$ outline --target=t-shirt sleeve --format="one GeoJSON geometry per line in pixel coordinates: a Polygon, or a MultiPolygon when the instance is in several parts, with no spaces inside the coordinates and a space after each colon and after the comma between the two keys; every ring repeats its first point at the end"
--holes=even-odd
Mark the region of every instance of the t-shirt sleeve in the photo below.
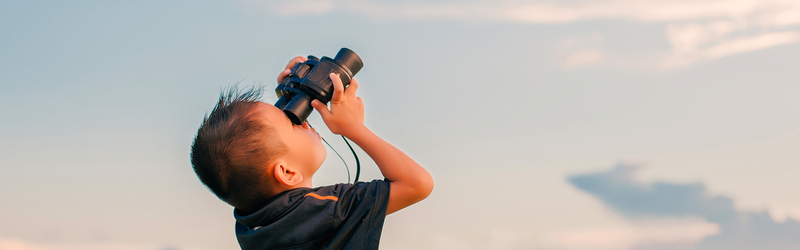
{"type": "Polygon", "coordinates": [[[369,182],[360,182],[348,187],[343,185],[341,192],[337,193],[338,198],[334,210],[333,219],[339,228],[334,236],[328,245],[329,249],[378,249],[379,242],[383,224],[385,220],[390,188],[389,182],[382,180],[376,180],[369,182]]]}

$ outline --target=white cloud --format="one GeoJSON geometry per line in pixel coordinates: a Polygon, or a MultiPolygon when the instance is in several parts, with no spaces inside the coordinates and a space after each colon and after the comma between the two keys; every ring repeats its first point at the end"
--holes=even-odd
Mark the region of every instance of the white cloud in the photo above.
{"type": "Polygon", "coordinates": [[[771,47],[800,41],[800,33],[795,31],[764,31],[762,26],[766,24],[773,28],[783,27],[792,22],[789,18],[772,19],[768,22],[759,22],[757,17],[750,20],[715,20],[704,22],[692,22],[677,24],[671,24],[667,26],[667,37],[672,46],[672,54],[662,61],[662,66],[668,68],[681,67],[695,62],[719,58],[742,53],[764,49],[771,47]],[[756,33],[755,35],[748,33],[756,33]]]}
{"type": "Polygon", "coordinates": [[[44,248],[32,245],[23,241],[18,240],[6,239],[0,239],[0,250],[52,250],[49,248],[44,248]]]}
{"type": "Polygon", "coordinates": [[[587,228],[570,230],[551,233],[542,237],[541,248],[550,249],[589,249],[591,248],[600,250],[605,249],[624,249],[630,246],[635,237],[634,232],[629,228],[612,228],[604,227],[602,228],[587,228]]]}
{"type": "Polygon", "coordinates": [[[722,42],[706,50],[705,56],[709,58],[715,58],[752,51],[785,44],[793,43],[800,40],[800,32],[787,31],[783,32],[775,32],[757,35],[756,36],[739,38],[730,41],[722,42]]]}
{"type": "Polygon", "coordinates": [[[545,235],[541,239],[538,248],[545,249],[631,249],[635,247],[644,245],[665,244],[676,242],[683,242],[691,246],[706,237],[719,233],[719,225],[695,220],[652,220],[632,223],[627,225],[610,227],[593,227],[553,232],[545,235]]]}
{"type": "Polygon", "coordinates": [[[793,8],[783,9],[772,13],[763,17],[761,20],[761,24],[767,26],[772,26],[782,28],[789,26],[794,25],[800,24],[800,8],[795,7],[793,8]]]}
{"type": "Polygon", "coordinates": [[[434,249],[438,249],[447,250],[451,249],[454,250],[463,250],[476,249],[468,242],[463,240],[449,235],[441,234],[437,234],[435,237],[435,245],[434,249]]]}
{"type": "Polygon", "coordinates": [[[791,31],[773,32],[744,37],[729,39],[719,35],[714,35],[712,32],[695,30],[691,29],[671,29],[668,33],[673,46],[673,50],[671,55],[662,61],[663,68],[671,68],[682,67],[699,61],[703,61],[753,51],[764,49],[775,46],[793,43],[800,41],[800,32],[791,31]]]}
{"type": "Polygon", "coordinates": [[[334,8],[334,1],[328,0],[298,0],[294,1],[282,1],[282,3],[278,5],[274,5],[275,9],[273,10],[284,15],[293,16],[293,15],[310,14],[322,14],[331,12],[334,8]]]}
{"type": "Polygon", "coordinates": [[[166,246],[133,244],[99,241],[77,242],[56,242],[40,243],[8,238],[0,238],[0,250],[106,250],[110,249],[117,250],[162,250],[185,249],[187,248],[177,248],[166,246]]]}
{"type": "Polygon", "coordinates": [[[746,15],[758,7],[758,1],[748,0],[732,1],[728,0],[682,1],[646,1],[624,0],[615,0],[613,1],[587,1],[581,4],[570,6],[561,6],[553,3],[543,4],[529,4],[510,8],[507,16],[519,20],[533,22],[567,22],[591,19],[614,19],[648,21],[677,21],[719,17],[737,17],[746,15]]]}
{"type": "Polygon", "coordinates": [[[561,23],[595,19],[625,20],[655,22],[695,21],[711,19],[723,19],[736,20],[757,18],[762,25],[777,26],[786,26],[800,24],[800,2],[790,0],[654,0],[646,1],[632,0],[578,1],[567,4],[557,1],[538,1],[534,3],[527,3],[516,1],[482,1],[442,2],[431,1],[421,2],[391,2],[368,0],[314,0],[280,1],[246,0],[251,3],[267,7],[272,12],[286,16],[323,14],[338,11],[366,15],[371,17],[414,20],[423,19],[459,19],[501,21],[512,21],[536,23],[561,23]]]}
{"type": "Polygon", "coordinates": [[[603,52],[604,42],[604,37],[598,33],[590,33],[566,38],[561,40],[557,49],[562,66],[569,68],[576,67],[588,64],[595,63],[602,61],[605,56],[603,52]]]}
{"type": "Polygon", "coordinates": [[[563,61],[563,65],[570,67],[578,66],[595,62],[600,61],[603,57],[602,52],[590,50],[585,50],[581,51],[575,52],[566,56],[563,61]]]}
{"type": "MultiPolygon", "coordinates": [[[[362,0],[325,0],[269,1],[247,0],[265,7],[274,13],[287,16],[316,15],[334,12],[344,12],[362,15],[381,20],[432,20],[441,19],[477,22],[567,23],[588,20],[615,20],[658,23],[664,25],[665,36],[674,48],[656,67],[669,68],[681,67],[704,61],[796,42],[798,33],[787,29],[800,24],[800,1],[790,0],[613,0],[591,1],[587,0],[568,3],[556,1],[541,1],[530,3],[509,0],[499,1],[438,2],[434,1],[414,2],[362,0]]],[[[563,65],[576,65],[614,58],[611,54],[601,51],[577,51],[564,58],[563,65]]]]}
{"type": "Polygon", "coordinates": [[[800,209],[798,209],[799,206],[785,206],[783,207],[779,206],[775,206],[768,209],[770,215],[773,220],[777,222],[782,223],[788,220],[788,219],[792,219],[796,220],[800,219],[800,209]]]}
{"type": "Polygon", "coordinates": [[[542,1],[535,3],[524,3],[517,1],[479,1],[439,3],[434,1],[422,2],[388,2],[364,0],[310,0],[288,1],[267,1],[249,0],[250,2],[270,7],[273,12],[287,16],[310,14],[319,14],[337,11],[362,14],[374,17],[391,17],[405,19],[450,19],[454,18],[508,21],[518,21],[538,23],[553,23],[570,22],[591,19],[610,19],[652,21],[685,21],[709,18],[736,18],[745,17],[761,11],[785,12],[799,6],[788,1],[738,0],[667,0],[646,1],[628,0],[582,1],[565,4],[558,1],[542,1]]]}

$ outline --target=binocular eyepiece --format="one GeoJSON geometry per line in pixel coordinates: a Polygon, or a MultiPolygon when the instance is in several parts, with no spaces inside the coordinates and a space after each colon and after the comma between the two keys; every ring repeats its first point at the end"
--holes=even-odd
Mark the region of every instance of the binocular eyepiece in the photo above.
{"type": "Polygon", "coordinates": [[[273,105],[282,110],[294,124],[302,124],[313,111],[311,104],[312,100],[316,99],[326,104],[330,101],[334,90],[333,83],[329,77],[330,73],[336,73],[340,78],[344,86],[347,87],[354,76],[363,67],[363,63],[360,57],[350,49],[342,48],[333,59],[325,56],[319,59],[309,54],[307,62],[297,63],[291,70],[290,74],[283,78],[275,90],[279,100],[273,105]]]}

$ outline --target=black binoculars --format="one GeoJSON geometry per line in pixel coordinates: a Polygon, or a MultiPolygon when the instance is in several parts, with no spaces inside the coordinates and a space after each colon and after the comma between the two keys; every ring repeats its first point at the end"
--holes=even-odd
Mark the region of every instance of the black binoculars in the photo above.
{"type": "Polygon", "coordinates": [[[363,63],[360,57],[350,49],[342,48],[333,59],[325,56],[319,59],[309,54],[307,62],[297,63],[291,70],[290,74],[282,79],[280,83],[275,90],[279,100],[273,105],[282,110],[294,124],[300,125],[306,120],[313,110],[311,104],[312,100],[316,99],[326,104],[331,100],[334,89],[333,84],[329,76],[332,73],[336,73],[340,78],[346,88],[355,74],[363,67],[363,63]]]}

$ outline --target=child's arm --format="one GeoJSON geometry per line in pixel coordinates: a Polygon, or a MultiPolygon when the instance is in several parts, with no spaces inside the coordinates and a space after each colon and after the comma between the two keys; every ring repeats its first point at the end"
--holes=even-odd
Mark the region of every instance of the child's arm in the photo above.
{"type": "Polygon", "coordinates": [[[331,101],[330,110],[318,100],[314,100],[312,104],[322,117],[331,132],[345,136],[361,147],[375,162],[384,176],[390,183],[390,191],[387,214],[392,213],[424,199],[433,191],[433,180],[430,174],[410,157],[373,133],[363,124],[364,118],[364,106],[361,98],[355,95],[359,85],[355,79],[351,81],[349,87],[345,90],[338,76],[331,74],[330,78],[333,82],[334,92],[331,101]]]}

